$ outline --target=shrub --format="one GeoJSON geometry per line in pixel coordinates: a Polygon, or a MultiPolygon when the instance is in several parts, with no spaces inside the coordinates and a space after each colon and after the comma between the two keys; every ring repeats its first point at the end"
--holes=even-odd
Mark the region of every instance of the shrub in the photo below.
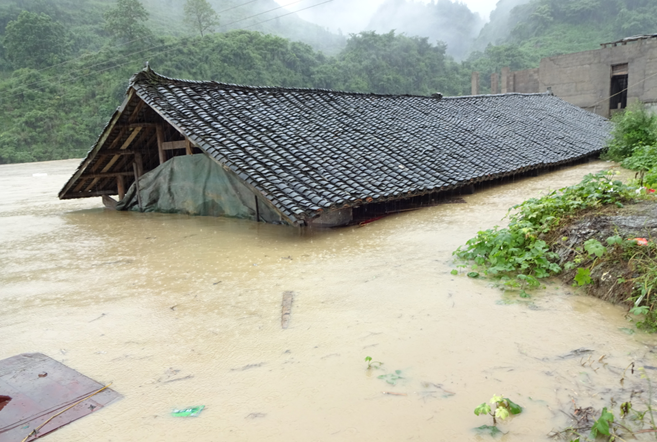
{"type": "Polygon", "coordinates": [[[614,126],[612,133],[612,138],[608,143],[605,154],[606,158],[617,161],[621,161],[626,158],[631,156],[638,147],[645,146],[657,145],[657,116],[646,109],[642,102],[635,102],[628,107],[621,113],[615,115],[612,119],[614,126]]]}

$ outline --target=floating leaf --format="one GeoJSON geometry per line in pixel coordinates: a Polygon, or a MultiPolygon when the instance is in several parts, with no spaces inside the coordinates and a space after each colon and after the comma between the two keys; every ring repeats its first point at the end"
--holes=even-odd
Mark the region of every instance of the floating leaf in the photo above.
{"type": "Polygon", "coordinates": [[[458,275],[458,270],[454,269],[450,272],[450,273],[455,276],[458,275]]]}
{"type": "Polygon", "coordinates": [[[521,406],[515,403],[509,399],[508,398],[504,398],[507,403],[508,403],[511,414],[516,415],[522,413],[523,409],[521,406]]]}
{"type": "Polygon", "coordinates": [[[470,272],[466,274],[468,275],[467,276],[471,278],[477,278],[481,275],[477,272],[470,272]]]}
{"type": "Polygon", "coordinates": [[[633,329],[622,327],[618,329],[619,330],[629,335],[631,335],[635,334],[635,330],[633,329]]]}
{"type": "Polygon", "coordinates": [[[487,434],[491,436],[491,437],[495,437],[498,435],[502,434],[501,430],[500,430],[495,426],[483,425],[479,427],[476,427],[474,430],[478,432],[478,433],[487,434]]]}

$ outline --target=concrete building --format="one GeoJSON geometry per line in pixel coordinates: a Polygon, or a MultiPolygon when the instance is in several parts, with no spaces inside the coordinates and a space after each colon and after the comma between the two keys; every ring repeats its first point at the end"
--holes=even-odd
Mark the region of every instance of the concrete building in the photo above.
{"type": "Polygon", "coordinates": [[[491,78],[491,94],[512,92],[527,93],[544,92],[549,89],[557,96],[572,104],[605,117],[610,117],[616,110],[625,108],[628,104],[636,99],[657,110],[657,34],[653,34],[626,38],[615,42],[603,43],[600,49],[545,58],[541,60],[539,68],[513,72],[506,68],[502,69],[499,79],[500,91],[497,91],[498,77],[496,73],[491,78]]]}

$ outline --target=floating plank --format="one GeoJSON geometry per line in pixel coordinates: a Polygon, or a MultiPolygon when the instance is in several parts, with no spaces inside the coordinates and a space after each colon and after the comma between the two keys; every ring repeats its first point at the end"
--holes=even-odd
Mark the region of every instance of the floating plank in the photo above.
{"type": "Polygon", "coordinates": [[[285,291],[283,294],[282,304],[282,308],[281,325],[283,329],[288,329],[291,317],[291,310],[294,298],[294,292],[290,291],[285,291]]]}

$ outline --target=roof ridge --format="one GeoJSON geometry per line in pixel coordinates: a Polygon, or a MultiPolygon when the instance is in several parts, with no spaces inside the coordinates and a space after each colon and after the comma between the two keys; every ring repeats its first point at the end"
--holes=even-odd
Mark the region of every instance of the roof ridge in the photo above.
{"type": "Polygon", "coordinates": [[[134,74],[130,79],[128,89],[143,80],[150,82],[163,80],[170,82],[196,84],[211,84],[233,88],[260,91],[284,91],[306,93],[315,93],[334,94],[358,96],[379,97],[395,98],[402,97],[407,97],[427,99],[436,101],[443,100],[447,100],[492,97],[519,96],[537,96],[550,95],[550,92],[540,93],[523,93],[489,94],[454,96],[442,96],[439,98],[432,96],[412,94],[388,94],[359,92],[317,88],[306,88],[275,86],[257,86],[228,83],[211,80],[193,80],[170,77],[163,75],[152,70],[148,64],[144,69],[134,74]]]}

